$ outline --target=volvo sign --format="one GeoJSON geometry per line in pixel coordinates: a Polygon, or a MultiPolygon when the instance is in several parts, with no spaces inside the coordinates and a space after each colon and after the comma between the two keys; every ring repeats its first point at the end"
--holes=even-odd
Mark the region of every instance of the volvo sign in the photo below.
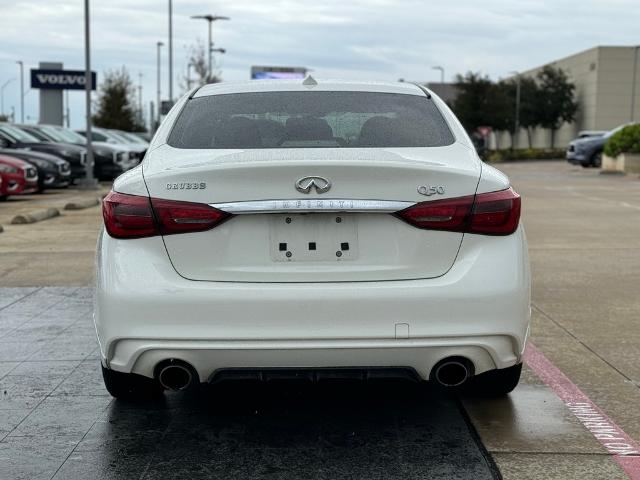
{"type": "MultiPolygon", "coordinates": [[[[71,90],[85,90],[85,71],[52,69],[31,69],[31,88],[36,89],[71,90]]],[[[95,90],[97,81],[96,73],[92,71],[92,89],[95,90]]]]}

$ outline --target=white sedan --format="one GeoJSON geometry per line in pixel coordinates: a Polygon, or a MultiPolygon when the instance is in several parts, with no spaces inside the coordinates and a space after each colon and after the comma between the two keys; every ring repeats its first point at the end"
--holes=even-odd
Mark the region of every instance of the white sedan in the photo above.
{"type": "Polygon", "coordinates": [[[119,177],[103,203],[104,227],[98,246],[95,320],[106,387],[117,398],[144,398],[167,389],[181,390],[227,378],[269,379],[294,376],[307,378],[403,376],[492,395],[505,394],[517,386],[530,319],[530,279],[526,239],[520,220],[520,198],[503,174],[481,162],[461,125],[444,102],[426,88],[411,84],[317,81],[309,77],[304,81],[258,81],[241,84],[211,84],[193,90],[176,103],[153,139],[142,164],[119,177]]]}

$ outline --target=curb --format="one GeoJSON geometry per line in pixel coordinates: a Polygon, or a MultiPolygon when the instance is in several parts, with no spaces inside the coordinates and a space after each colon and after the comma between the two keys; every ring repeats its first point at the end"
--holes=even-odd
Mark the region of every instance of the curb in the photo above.
{"type": "Polygon", "coordinates": [[[12,220],[10,224],[29,224],[59,216],[61,214],[57,208],[49,208],[46,209],[34,211],[28,214],[20,215],[15,216],[12,220]]]}
{"type": "Polygon", "coordinates": [[[100,205],[100,199],[96,198],[92,198],[94,199],[89,199],[70,202],[64,206],[64,210],[79,210],[96,206],[100,205]]]}

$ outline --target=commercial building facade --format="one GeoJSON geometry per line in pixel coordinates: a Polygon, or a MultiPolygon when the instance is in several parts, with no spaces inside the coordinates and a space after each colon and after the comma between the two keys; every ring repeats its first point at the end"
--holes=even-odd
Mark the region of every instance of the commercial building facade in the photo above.
{"type": "MultiPolygon", "coordinates": [[[[564,124],[556,133],[555,146],[563,148],[582,131],[588,130],[607,131],[619,125],[631,122],[640,122],[640,46],[598,46],[521,73],[525,77],[534,77],[547,65],[562,69],[576,86],[575,94],[579,106],[575,122],[564,124]]],[[[551,133],[548,129],[536,128],[531,133],[532,148],[548,148],[551,143],[551,133]]],[[[520,149],[529,145],[527,131],[521,130],[515,142],[520,149]]],[[[499,143],[502,148],[510,146],[510,135],[500,134],[499,143]]]]}

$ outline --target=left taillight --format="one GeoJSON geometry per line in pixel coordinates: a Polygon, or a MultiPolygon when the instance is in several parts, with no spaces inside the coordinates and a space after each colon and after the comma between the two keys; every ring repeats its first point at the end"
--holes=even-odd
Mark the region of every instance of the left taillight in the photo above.
{"type": "Polygon", "coordinates": [[[422,202],[399,212],[395,215],[416,227],[424,229],[437,230],[490,235],[509,235],[517,229],[519,222],[521,207],[520,197],[511,187],[504,190],[450,199],[422,202]]]}
{"type": "Polygon", "coordinates": [[[215,227],[231,216],[206,204],[151,198],[142,196],[123,194],[111,191],[103,201],[103,215],[106,229],[110,236],[121,239],[141,238],[159,235],[165,235],[205,231],[215,227]]]}

